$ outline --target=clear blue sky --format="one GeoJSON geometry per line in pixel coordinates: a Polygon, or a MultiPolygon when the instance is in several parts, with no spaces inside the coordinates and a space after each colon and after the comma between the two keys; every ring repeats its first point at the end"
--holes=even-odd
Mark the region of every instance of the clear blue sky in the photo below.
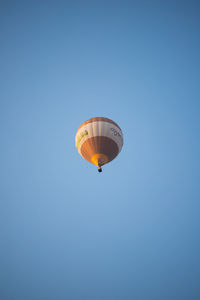
{"type": "Polygon", "coordinates": [[[200,204],[200,141],[199,137],[200,95],[200,1],[0,1],[0,177],[0,300],[97,300],[200,300],[200,222],[199,218],[200,204]],[[83,160],[76,150],[74,138],[79,125],[89,117],[104,116],[112,119],[120,125],[124,134],[124,147],[117,159],[104,167],[103,173],[99,174],[96,167],[83,160]]]}

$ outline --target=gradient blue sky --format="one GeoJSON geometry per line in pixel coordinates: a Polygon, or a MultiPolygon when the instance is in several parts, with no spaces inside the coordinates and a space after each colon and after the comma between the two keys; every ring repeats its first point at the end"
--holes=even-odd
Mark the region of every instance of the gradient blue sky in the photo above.
{"type": "Polygon", "coordinates": [[[200,222],[199,218],[200,204],[200,142],[199,138],[200,94],[200,1],[10,1],[0,1],[0,153],[0,300],[150,300],[200,300],[200,222]],[[94,116],[104,116],[112,119],[120,125],[124,134],[124,147],[118,158],[103,168],[103,173],[99,174],[94,166],[83,160],[76,150],[74,142],[76,131],[82,122],[94,116]]]}

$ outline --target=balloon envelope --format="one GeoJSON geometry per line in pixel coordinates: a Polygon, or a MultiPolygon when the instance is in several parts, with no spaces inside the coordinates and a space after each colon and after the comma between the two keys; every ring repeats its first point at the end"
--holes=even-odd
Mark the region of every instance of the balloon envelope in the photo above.
{"type": "Polygon", "coordinates": [[[79,128],[76,134],[75,141],[77,149],[81,156],[88,161],[95,165],[100,167],[113,160],[120,152],[122,148],[123,144],[123,136],[121,128],[113,121],[107,118],[101,117],[95,117],[97,118],[92,118],[83,123],[79,128]]]}

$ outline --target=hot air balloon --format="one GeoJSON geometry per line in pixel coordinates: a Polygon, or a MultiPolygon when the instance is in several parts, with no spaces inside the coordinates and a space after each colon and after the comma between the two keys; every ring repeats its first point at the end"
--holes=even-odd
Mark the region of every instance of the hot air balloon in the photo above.
{"type": "Polygon", "coordinates": [[[107,118],[101,117],[96,117],[88,120],[83,123],[79,128],[76,134],[75,138],[75,142],[77,149],[79,153],[83,158],[97,166],[98,166],[98,171],[102,173],[102,166],[113,160],[120,152],[122,148],[123,144],[123,136],[121,128],[113,121],[107,118]]]}

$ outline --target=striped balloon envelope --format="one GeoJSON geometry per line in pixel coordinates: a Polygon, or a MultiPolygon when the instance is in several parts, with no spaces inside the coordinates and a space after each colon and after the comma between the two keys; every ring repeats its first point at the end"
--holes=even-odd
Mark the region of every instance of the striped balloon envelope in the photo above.
{"type": "Polygon", "coordinates": [[[101,117],[96,117],[88,120],[83,123],[79,128],[76,134],[75,139],[76,146],[79,153],[83,158],[97,166],[100,173],[102,171],[101,167],[107,163],[113,160],[120,152],[122,148],[123,144],[123,134],[121,128],[113,121],[107,118],[101,117]]]}

